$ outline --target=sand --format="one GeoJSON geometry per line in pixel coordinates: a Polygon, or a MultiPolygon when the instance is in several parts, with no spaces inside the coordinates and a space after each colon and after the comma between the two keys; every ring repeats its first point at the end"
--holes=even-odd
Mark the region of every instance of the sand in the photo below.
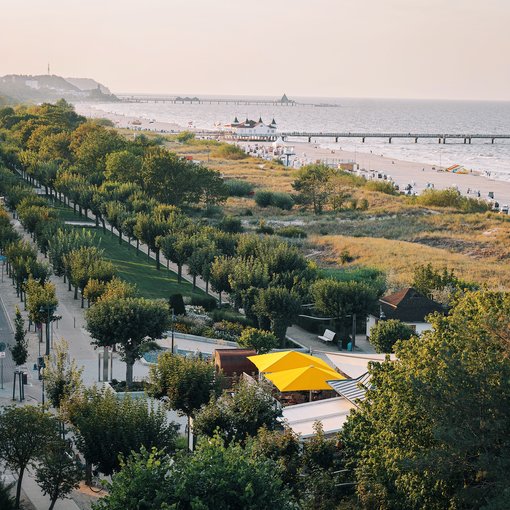
{"type": "MultiPolygon", "coordinates": [[[[353,152],[337,149],[333,151],[317,143],[299,142],[289,142],[285,145],[293,147],[297,159],[308,162],[321,161],[355,161],[364,176],[376,179],[378,174],[385,174],[403,189],[409,184],[413,185],[413,190],[418,193],[426,189],[429,184],[433,184],[436,189],[455,187],[463,194],[477,198],[480,191],[480,198],[487,199],[489,192],[494,193],[494,199],[501,205],[510,204],[510,181],[497,180],[478,174],[455,174],[448,172],[436,165],[405,161],[387,157],[383,155],[357,151],[353,152]]],[[[77,112],[88,117],[111,119],[118,128],[127,128],[139,131],[147,131],[165,133],[180,132],[186,128],[174,123],[162,122],[147,118],[127,116],[102,110],[90,104],[77,103],[75,107],[77,112]],[[141,123],[133,125],[133,121],[141,123]]],[[[259,146],[272,144],[258,142],[259,146]]]]}
{"type": "MultiPolygon", "coordinates": [[[[436,189],[455,187],[462,193],[468,196],[477,198],[477,192],[480,191],[480,198],[487,199],[489,192],[494,193],[495,201],[499,202],[500,206],[504,204],[510,204],[510,181],[502,181],[489,178],[479,174],[456,174],[448,172],[436,165],[405,161],[387,157],[380,154],[367,153],[358,151],[354,152],[337,149],[333,151],[316,143],[300,142],[287,142],[286,145],[293,147],[297,159],[310,162],[318,161],[335,162],[356,161],[362,174],[369,178],[377,178],[377,174],[385,174],[403,189],[409,184],[413,185],[413,189],[418,193],[426,189],[428,184],[433,184],[436,189]]],[[[271,145],[268,143],[262,144],[258,145],[271,145]]]]}

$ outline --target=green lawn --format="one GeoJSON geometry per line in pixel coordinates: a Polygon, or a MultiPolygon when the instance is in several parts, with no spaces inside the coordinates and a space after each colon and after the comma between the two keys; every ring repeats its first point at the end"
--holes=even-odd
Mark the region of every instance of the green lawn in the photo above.
{"type": "MultiPolygon", "coordinates": [[[[154,299],[162,298],[167,299],[171,294],[178,293],[189,296],[193,294],[191,283],[183,280],[182,284],[177,284],[177,274],[163,267],[158,271],[154,260],[148,261],[146,255],[139,252],[137,257],[135,246],[129,246],[125,240],[120,245],[117,237],[108,232],[103,234],[102,228],[91,227],[88,229],[94,232],[100,241],[100,248],[104,250],[104,256],[114,264],[119,277],[136,285],[141,296],[154,299]]],[[[62,221],[92,221],[73,213],[72,209],[57,202],[55,207],[62,221]]],[[[201,295],[206,294],[198,288],[194,294],[201,295]]]]}

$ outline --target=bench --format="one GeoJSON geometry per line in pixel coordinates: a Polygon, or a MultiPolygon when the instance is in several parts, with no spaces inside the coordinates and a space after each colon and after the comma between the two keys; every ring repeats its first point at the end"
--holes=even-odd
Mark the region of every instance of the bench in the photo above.
{"type": "Polygon", "coordinates": [[[336,333],[328,329],[327,328],[322,336],[318,336],[319,339],[327,343],[333,342],[334,339],[336,335],[336,333]]]}

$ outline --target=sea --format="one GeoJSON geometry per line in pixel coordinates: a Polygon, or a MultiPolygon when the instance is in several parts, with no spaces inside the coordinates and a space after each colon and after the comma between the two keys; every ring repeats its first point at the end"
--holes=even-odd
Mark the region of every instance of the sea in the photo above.
{"type": "MultiPolygon", "coordinates": [[[[112,113],[164,122],[176,123],[186,130],[189,125],[199,129],[217,129],[218,125],[230,124],[236,116],[239,120],[260,118],[267,123],[274,119],[279,131],[328,132],[360,132],[429,133],[510,134],[510,102],[474,101],[374,99],[290,97],[299,104],[295,106],[265,105],[220,104],[126,103],[112,103],[94,104],[94,108],[112,113]]],[[[471,144],[464,144],[462,140],[448,140],[446,144],[439,144],[437,139],[420,139],[416,144],[414,140],[394,139],[390,145],[387,139],[366,139],[365,144],[359,139],[341,139],[336,144],[328,140],[319,140],[315,143],[328,148],[382,154],[391,158],[443,166],[458,164],[469,170],[478,171],[499,180],[510,180],[510,140],[496,140],[493,145],[490,140],[473,140],[471,144]]],[[[265,97],[236,96],[238,100],[253,99],[276,99],[265,97]]],[[[224,96],[207,96],[208,99],[224,99],[224,96]]]]}

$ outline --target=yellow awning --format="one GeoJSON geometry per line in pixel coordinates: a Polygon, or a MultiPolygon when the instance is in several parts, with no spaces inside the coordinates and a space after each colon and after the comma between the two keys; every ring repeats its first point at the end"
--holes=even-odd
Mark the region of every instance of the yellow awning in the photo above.
{"type": "Polygon", "coordinates": [[[259,371],[264,373],[269,372],[275,372],[305,367],[312,365],[319,366],[331,371],[331,367],[326,362],[319,358],[310,355],[295,351],[282,351],[278,352],[247,357],[251,361],[255,364],[259,371]]]}
{"type": "Polygon", "coordinates": [[[271,381],[281,392],[290,391],[326,390],[332,390],[331,386],[325,381],[345,379],[342,375],[331,369],[310,365],[310,366],[270,373],[264,376],[271,381]]]}

